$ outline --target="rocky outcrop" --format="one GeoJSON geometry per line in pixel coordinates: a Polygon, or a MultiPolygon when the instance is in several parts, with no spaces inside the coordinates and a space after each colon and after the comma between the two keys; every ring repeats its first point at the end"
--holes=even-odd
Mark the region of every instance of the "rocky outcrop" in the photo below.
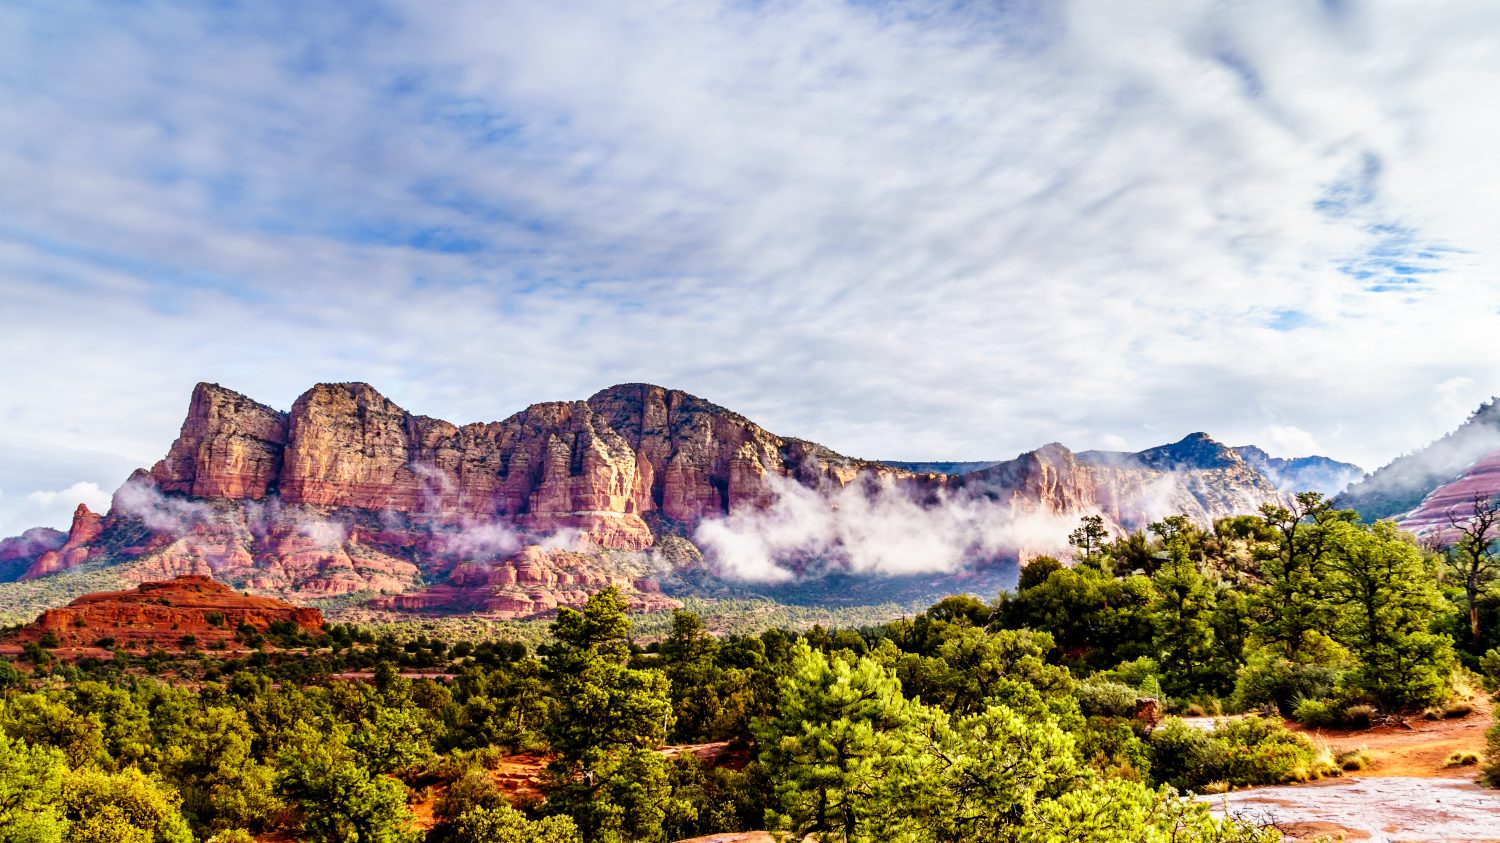
{"type": "Polygon", "coordinates": [[[282,452],[287,440],[287,420],[285,414],[215,384],[200,383],[195,387],[181,432],[166,457],[152,468],[151,477],[162,491],[204,497],[263,499],[274,490],[281,473],[282,452]]]}
{"type": "Polygon", "coordinates": [[[55,551],[63,546],[69,536],[66,532],[44,527],[39,527],[27,530],[19,536],[0,539],[0,582],[12,582],[24,575],[38,557],[50,551],[55,551]]]}
{"type": "Polygon", "coordinates": [[[1456,541],[1460,536],[1454,524],[1464,524],[1472,517],[1476,498],[1484,505],[1500,496],[1500,450],[1483,456],[1448,482],[1439,485],[1424,497],[1417,507],[1397,518],[1397,525],[1440,545],[1456,541]]]}
{"type": "Polygon", "coordinates": [[[379,608],[427,614],[477,613],[500,618],[523,618],[555,611],[560,606],[580,606],[591,593],[612,585],[622,590],[632,611],[658,611],[682,607],[681,602],[663,595],[655,581],[612,560],[603,559],[598,555],[530,546],[505,561],[490,563],[465,563],[454,570],[442,584],[414,593],[380,598],[372,603],[379,608]]]}
{"type": "Polygon", "coordinates": [[[675,605],[658,591],[645,554],[667,537],[690,536],[704,520],[758,512],[778,501],[789,483],[834,492],[858,482],[870,488],[892,488],[930,505],[959,494],[1005,502],[1008,512],[1059,515],[1058,523],[1099,511],[1120,527],[1136,527],[1179,511],[1201,521],[1252,510],[1277,496],[1276,489],[1234,452],[1202,434],[1138,454],[1074,453],[1059,444],[960,474],[922,472],[846,457],[812,442],[775,435],[736,413],[689,394],[646,384],[624,384],[600,391],[586,400],[536,404],[501,421],[462,425],[410,413],[364,383],[315,385],[284,413],[214,384],[196,386],[179,436],[161,462],[126,481],[103,520],[81,507],[67,541],[28,562],[28,575],[41,576],[96,559],[118,562],[125,580],[144,583],[183,575],[208,576],[244,589],[296,599],[365,596],[392,611],[437,612],[475,611],[516,618],[582,602],[590,591],[613,584],[639,609],[675,605]]]}
{"type": "Polygon", "coordinates": [[[62,647],[89,647],[103,640],[112,640],[116,646],[176,648],[190,635],[196,647],[231,641],[242,626],[264,632],[275,622],[286,622],[314,634],[324,630],[324,621],[318,609],[297,607],[278,599],[240,594],[206,576],[182,576],[166,582],[143,583],[133,590],[88,594],[61,608],[47,610],[36,622],[21,629],[16,635],[20,642],[54,640],[62,647]]]}
{"type": "Polygon", "coordinates": [[[84,504],[79,504],[75,510],[71,526],[64,544],[59,548],[42,553],[30,564],[19,579],[25,580],[43,576],[80,565],[88,558],[90,546],[104,531],[104,518],[94,513],[84,504]]]}
{"type": "Polygon", "coordinates": [[[150,476],[162,492],[235,500],[260,500],[274,490],[283,503],[328,508],[394,511],[436,522],[497,519],[534,534],[576,530],[601,548],[642,550],[654,540],[645,518],[653,515],[686,525],[765,500],[767,475],[793,476],[805,482],[846,483],[861,471],[902,474],[899,470],[847,458],[811,443],[777,437],[739,415],[685,393],[643,384],[627,384],[602,391],[586,401],[539,403],[501,422],[463,426],[409,413],[364,383],[321,384],[300,396],[286,415],[215,385],[198,385],[180,438],[150,476]]]}
{"type": "Polygon", "coordinates": [[[1428,445],[1396,459],[1350,487],[1337,497],[1339,506],[1356,509],[1368,521],[1401,516],[1417,508],[1428,494],[1457,477],[1475,463],[1500,448],[1500,404],[1493,399],[1481,406],[1457,429],[1428,445]]]}

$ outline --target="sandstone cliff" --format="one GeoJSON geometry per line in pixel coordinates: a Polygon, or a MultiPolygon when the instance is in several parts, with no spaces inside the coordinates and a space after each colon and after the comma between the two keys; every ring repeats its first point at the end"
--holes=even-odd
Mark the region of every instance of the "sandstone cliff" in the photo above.
{"type": "Polygon", "coordinates": [[[31,579],[76,566],[87,559],[90,545],[103,534],[103,517],[94,513],[84,504],[79,504],[75,510],[71,526],[64,542],[60,547],[46,551],[38,556],[26,569],[18,579],[31,579]]]}
{"type": "Polygon", "coordinates": [[[1440,484],[1425,496],[1415,509],[1396,517],[1397,524],[1402,528],[1441,544],[1456,540],[1459,536],[1453,525],[1466,522],[1472,515],[1476,496],[1487,502],[1500,496],[1500,451],[1495,451],[1481,457],[1448,482],[1440,484]]]}
{"type": "Polygon", "coordinates": [[[59,530],[43,527],[29,529],[17,536],[0,539],[0,582],[7,582],[17,580],[32,566],[37,558],[50,551],[55,551],[67,541],[68,534],[59,530]]]}
{"type": "Polygon", "coordinates": [[[788,487],[859,494],[865,489],[893,490],[930,506],[965,495],[1004,505],[1002,514],[1040,513],[1071,518],[1098,511],[1118,526],[1135,527],[1175,511],[1202,520],[1253,510],[1277,490],[1237,454],[1201,434],[1141,454],[1075,454],[1058,444],[960,475],[918,472],[841,455],[815,443],[774,435],[740,415],[684,392],[643,384],[616,385],[581,401],[539,403],[498,422],[458,425],[408,412],[364,383],[315,385],[284,413],[214,384],[196,386],[180,434],[162,461],[126,481],[104,519],[81,507],[66,541],[29,561],[25,574],[36,578],[94,561],[120,563],[126,581],[145,582],[187,574],[211,576],[240,588],[297,599],[355,596],[391,610],[423,612],[475,611],[521,617],[583,600],[589,591],[613,583],[640,609],[675,605],[655,585],[667,557],[648,555],[665,536],[689,536],[706,520],[756,514],[776,505],[788,487]]]}

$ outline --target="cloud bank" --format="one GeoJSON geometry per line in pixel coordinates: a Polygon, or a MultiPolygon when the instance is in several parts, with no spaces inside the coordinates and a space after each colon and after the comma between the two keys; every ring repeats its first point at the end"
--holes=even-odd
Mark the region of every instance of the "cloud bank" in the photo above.
{"type": "Polygon", "coordinates": [[[868,478],[837,488],[814,488],[774,475],[767,477],[770,504],[762,510],[742,511],[700,523],[693,537],[720,575],[746,581],[776,583],[833,571],[891,576],[956,572],[1023,551],[1054,552],[1067,549],[1066,535],[1078,525],[1078,517],[1016,512],[1009,505],[970,496],[940,496],[936,501],[918,501],[901,486],[868,478]]]}
{"type": "Polygon", "coordinates": [[[895,459],[1002,459],[1045,442],[1136,450],[1205,429],[1224,441],[1256,443],[1264,432],[1371,468],[1443,433],[1500,387],[1500,361],[1489,348],[1500,310],[1493,231],[1500,230],[1500,160],[1490,148],[1500,90],[1499,7],[1481,0],[1433,4],[1116,2],[583,4],[579,3],[59,3],[0,7],[0,354],[9,359],[0,393],[0,533],[19,532],[44,514],[12,503],[83,481],[107,490],[166,451],[196,380],[218,381],[282,407],[316,380],[369,380],[407,408],[460,422],[497,419],[538,400],[582,397],[609,383],[644,379],[694,391],[769,426],[855,455],[895,459]]]}

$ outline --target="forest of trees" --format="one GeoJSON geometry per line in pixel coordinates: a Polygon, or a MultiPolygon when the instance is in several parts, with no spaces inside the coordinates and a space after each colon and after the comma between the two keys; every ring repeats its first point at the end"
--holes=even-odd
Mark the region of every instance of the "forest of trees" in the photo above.
{"type": "MultiPolygon", "coordinates": [[[[315,641],[291,627],[245,636],[255,652],[116,653],[113,659],[65,663],[38,645],[0,672],[0,841],[162,843],[205,839],[241,843],[256,835],[329,843],[669,841],[722,831],[769,829],[792,840],[960,843],[987,841],[1274,841],[1277,830],[1210,816],[1208,805],[1182,795],[1338,775],[1340,760],[1281,722],[1359,726],[1392,716],[1462,714],[1481,682],[1500,682],[1495,599],[1487,590],[1470,606],[1466,583],[1451,574],[1465,557],[1422,548],[1387,523],[1365,524],[1313,494],[1204,528],[1178,517],[1116,539],[1090,518],[1076,531],[1074,565],[1041,556],[1023,567],[1017,588],[990,601],[955,595],[917,615],[870,628],[713,635],[692,612],[676,612],[669,635],[643,646],[634,640],[621,594],[606,588],[579,610],[561,609],[546,643],[406,641],[339,624],[315,641]],[[512,804],[491,775],[504,758],[523,751],[548,760],[541,797],[512,804]],[[727,742],[726,765],[659,751],[665,745],[727,742]],[[1189,726],[1175,714],[1252,713],[1206,729],[1189,726]],[[424,804],[431,818],[415,825],[412,806],[424,804]],[[336,675],[369,668],[368,682],[336,675]]],[[[1500,733],[1492,730],[1489,775],[1500,780],[1500,733]]]]}

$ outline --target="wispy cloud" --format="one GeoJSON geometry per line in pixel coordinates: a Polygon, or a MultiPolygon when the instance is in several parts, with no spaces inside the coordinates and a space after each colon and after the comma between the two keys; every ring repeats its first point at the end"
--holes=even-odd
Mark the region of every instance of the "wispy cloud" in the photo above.
{"type": "Polygon", "coordinates": [[[0,352],[10,361],[0,393],[0,482],[10,494],[123,479],[121,464],[154,460],[173,437],[193,381],[214,379],[283,407],[314,380],[369,380],[411,409],[464,421],[501,417],[535,400],[582,396],[613,381],[650,380],[693,390],[788,433],[861,455],[895,458],[1002,458],[1044,442],[1143,447],[1201,428],[1246,443],[1268,428],[1301,431],[1337,456],[1374,466],[1458,423],[1417,398],[1455,377],[1500,392],[1500,361],[1489,348],[1500,306],[1493,241],[1500,219],[1490,103],[1500,99],[1500,60],[1489,47],[1500,9],[1480,2],[1407,9],[1358,3],[848,3],[790,0],[768,3],[10,4],[0,12],[0,352]],[[5,460],[64,448],[113,454],[95,467],[5,460]]]}

